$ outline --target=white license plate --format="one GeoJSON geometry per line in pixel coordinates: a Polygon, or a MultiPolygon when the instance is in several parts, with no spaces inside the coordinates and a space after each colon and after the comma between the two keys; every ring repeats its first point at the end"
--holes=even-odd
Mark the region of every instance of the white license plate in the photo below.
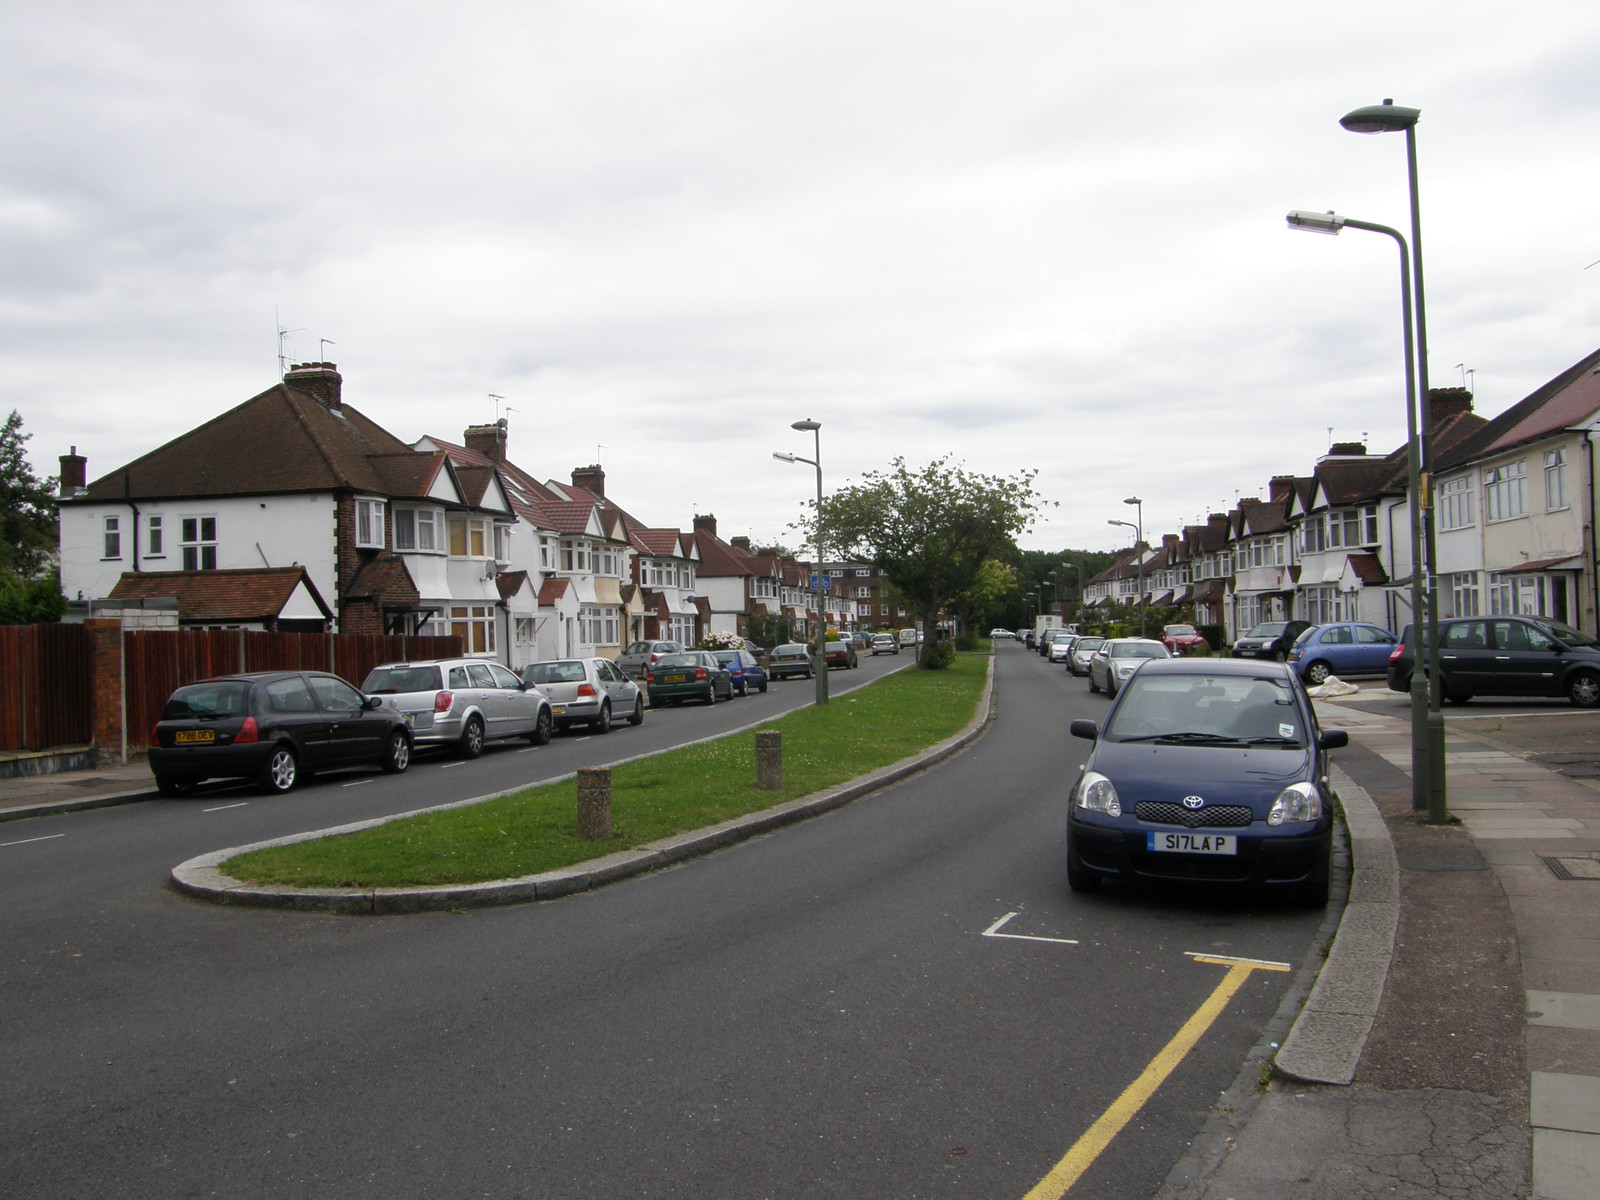
{"type": "Polygon", "coordinates": [[[1191,832],[1152,832],[1147,835],[1148,851],[1233,856],[1237,854],[1237,835],[1200,834],[1191,832]]]}

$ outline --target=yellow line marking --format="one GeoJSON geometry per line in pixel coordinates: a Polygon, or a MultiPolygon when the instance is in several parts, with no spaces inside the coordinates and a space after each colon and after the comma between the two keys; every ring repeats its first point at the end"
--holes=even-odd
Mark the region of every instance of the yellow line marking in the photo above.
{"type": "Polygon", "coordinates": [[[1197,961],[1216,961],[1227,967],[1227,973],[1214,990],[1132,1084],[1112,1104],[1044,1178],[1027,1193],[1023,1200],[1060,1200],[1141,1109],[1200,1040],[1254,969],[1289,969],[1283,964],[1263,964],[1245,960],[1211,960],[1195,955],[1197,961]]]}

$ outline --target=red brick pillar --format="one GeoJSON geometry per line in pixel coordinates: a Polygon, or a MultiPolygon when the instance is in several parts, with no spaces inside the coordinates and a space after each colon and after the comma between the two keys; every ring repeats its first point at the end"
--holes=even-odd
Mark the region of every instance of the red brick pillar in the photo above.
{"type": "Polygon", "coordinates": [[[123,635],[120,619],[86,619],[84,624],[89,632],[93,667],[93,685],[91,689],[93,757],[96,766],[105,767],[124,764],[126,760],[123,656],[123,635]]]}

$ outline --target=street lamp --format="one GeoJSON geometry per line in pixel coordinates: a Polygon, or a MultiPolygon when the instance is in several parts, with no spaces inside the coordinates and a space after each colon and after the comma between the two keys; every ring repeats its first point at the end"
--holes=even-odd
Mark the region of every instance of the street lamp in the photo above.
{"type": "Polygon", "coordinates": [[[1430,824],[1448,821],[1446,786],[1445,733],[1442,712],[1441,652],[1437,625],[1438,599],[1436,523],[1432,498],[1433,485],[1429,369],[1415,127],[1421,110],[1397,105],[1388,97],[1381,104],[1354,109],[1339,120],[1342,127],[1351,132],[1369,134],[1404,131],[1406,142],[1411,230],[1411,253],[1413,278],[1419,429],[1417,452],[1421,459],[1422,515],[1426,561],[1428,601],[1426,639],[1428,666],[1431,780],[1428,805],[1430,824]]]}
{"type": "MultiPolygon", "coordinates": [[[[1137,572],[1138,576],[1138,595],[1136,599],[1142,600],[1142,561],[1139,548],[1142,538],[1142,531],[1139,525],[1134,523],[1110,518],[1107,523],[1114,526],[1122,526],[1135,531],[1134,553],[1138,564],[1137,572]]],[[[1141,623],[1140,628],[1142,637],[1144,632],[1143,606],[1140,602],[1141,623]]]]}
{"type": "Polygon", "coordinates": [[[816,511],[816,535],[817,559],[813,575],[814,602],[816,607],[816,627],[814,631],[814,643],[815,705],[822,706],[829,703],[828,669],[825,649],[826,627],[823,605],[823,477],[820,459],[820,423],[809,419],[792,423],[791,429],[814,432],[815,457],[810,459],[797,455],[774,451],[773,457],[781,461],[806,463],[815,467],[817,488],[816,511]]]}
{"type": "MultiPolygon", "coordinates": [[[[1413,638],[1423,630],[1422,534],[1420,516],[1422,480],[1411,299],[1411,281],[1405,239],[1398,231],[1385,226],[1343,217],[1331,212],[1318,213],[1296,210],[1286,215],[1289,228],[1335,236],[1346,227],[1389,235],[1398,244],[1401,282],[1407,430],[1408,434],[1408,507],[1411,530],[1413,638]]],[[[1412,772],[1413,808],[1430,808],[1432,768],[1427,679],[1422,668],[1423,656],[1417,652],[1410,687],[1412,727],[1412,772]]]]}
{"type": "Polygon", "coordinates": [[[1124,504],[1136,507],[1137,515],[1136,538],[1136,551],[1138,574],[1137,582],[1140,600],[1140,637],[1146,636],[1146,617],[1145,594],[1143,588],[1143,559],[1142,514],[1142,499],[1135,496],[1124,499],[1124,504]]]}
{"type": "MultiPolygon", "coordinates": [[[[1081,574],[1081,567],[1078,563],[1065,562],[1061,565],[1063,570],[1070,569],[1073,571],[1081,594],[1082,581],[1081,574]]],[[[1065,625],[1074,623],[1065,619],[1070,615],[1070,607],[1064,604],[1063,607],[1063,617],[1065,625]]]]}

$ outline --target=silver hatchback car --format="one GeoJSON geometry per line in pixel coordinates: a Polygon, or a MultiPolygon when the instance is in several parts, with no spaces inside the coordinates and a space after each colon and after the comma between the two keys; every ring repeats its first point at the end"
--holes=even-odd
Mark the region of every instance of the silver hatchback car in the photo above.
{"type": "Polygon", "coordinates": [[[551,701],[557,726],[586,725],[596,733],[607,733],[615,720],[626,719],[636,727],[644,721],[643,690],[610,660],[603,658],[581,658],[532,663],[523,670],[523,681],[537,688],[551,701]]]}
{"type": "Polygon", "coordinates": [[[487,741],[522,736],[534,745],[548,743],[553,729],[553,709],[547,697],[500,664],[479,659],[463,658],[385,664],[371,670],[362,687],[365,694],[378,696],[405,716],[416,746],[443,745],[451,747],[463,758],[477,758],[487,741]]]}

